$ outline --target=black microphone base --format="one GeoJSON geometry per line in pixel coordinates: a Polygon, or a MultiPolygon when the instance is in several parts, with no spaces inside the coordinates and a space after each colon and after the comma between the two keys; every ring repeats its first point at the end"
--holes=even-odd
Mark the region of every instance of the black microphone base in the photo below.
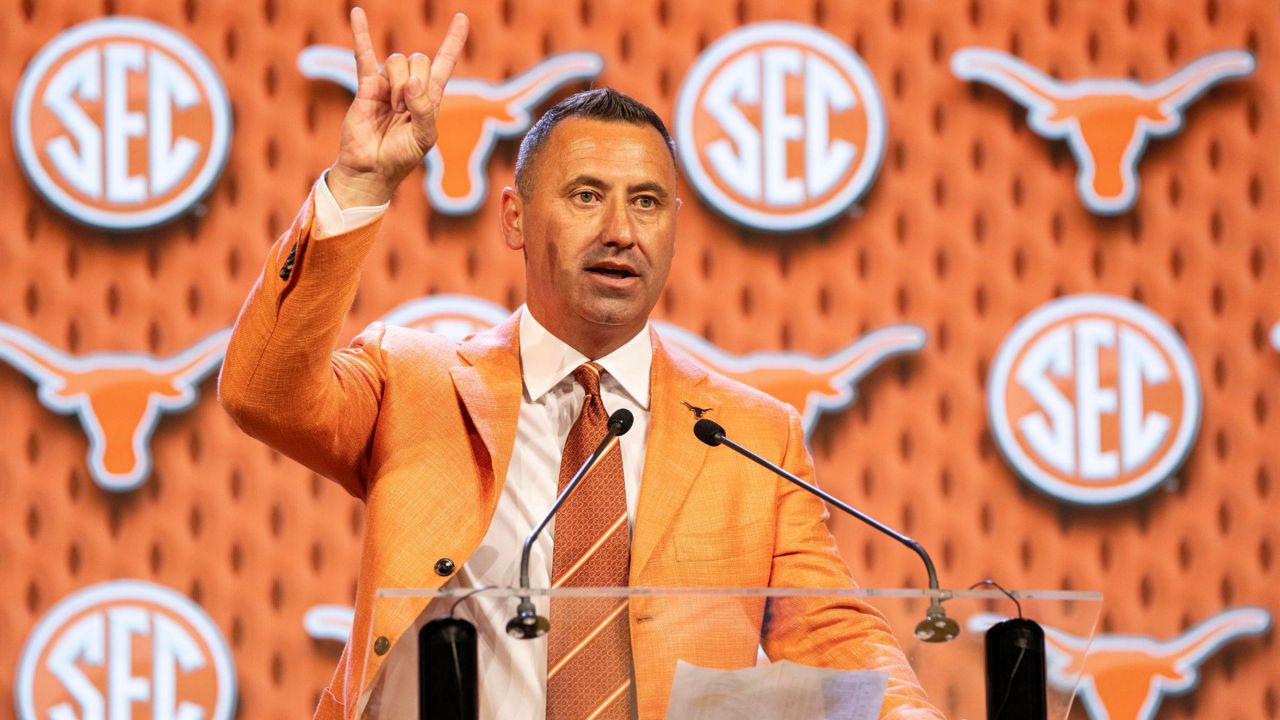
{"type": "Polygon", "coordinates": [[[1011,619],[996,624],[987,630],[985,638],[987,720],[1048,720],[1044,630],[1035,622],[1025,619],[1011,619]]]}
{"type": "Polygon", "coordinates": [[[478,720],[477,643],[476,628],[471,622],[456,618],[440,618],[427,623],[419,630],[419,720],[478,720]]]}

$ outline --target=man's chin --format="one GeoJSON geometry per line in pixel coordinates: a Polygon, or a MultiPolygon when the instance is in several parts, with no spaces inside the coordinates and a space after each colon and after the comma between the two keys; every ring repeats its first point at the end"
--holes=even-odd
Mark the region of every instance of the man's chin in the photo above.
{"type": "Polygon", "coordinates": [[[580,317],[589,324],[610,328],[624,328],[630,326],[641,327],[645,323],[652,308],[633,302],[622,303],[606,302],[597,302],[581,310],[580,317]]]}

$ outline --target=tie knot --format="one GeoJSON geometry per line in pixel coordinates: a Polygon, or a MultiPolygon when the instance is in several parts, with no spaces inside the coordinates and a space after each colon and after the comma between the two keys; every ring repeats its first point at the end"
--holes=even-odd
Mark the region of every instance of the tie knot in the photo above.
{"type": "Polygon", "coordinates": [[[593,362],[589,362],[581,365],[573,371],[573,375],[576,381],[583,387],[586,392],[587,397],[599,396],[599,387],[600,377],[603,371],[600,365],[593,362]]]}

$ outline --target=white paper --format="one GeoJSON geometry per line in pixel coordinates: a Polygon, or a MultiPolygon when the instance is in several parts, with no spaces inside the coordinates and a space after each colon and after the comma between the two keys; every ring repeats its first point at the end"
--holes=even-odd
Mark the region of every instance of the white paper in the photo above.
{"type": "Polygon", "coordinates": [[[850,671],[816,668],[785,661],[739,670],[704,669],[681,660],[677,664],[667,716],[667,720],[825,720],[877,720],[887,688],[888,671],[850,671]]]}

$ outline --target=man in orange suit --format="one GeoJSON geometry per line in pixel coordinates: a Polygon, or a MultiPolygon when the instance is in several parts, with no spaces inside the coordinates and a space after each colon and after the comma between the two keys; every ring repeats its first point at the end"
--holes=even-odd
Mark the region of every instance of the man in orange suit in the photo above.
{"type": "MultiPolygon", "coordinates": [[[[347,719],[380,714],[369,701],[384,658],[424,609],[400,605],[373,612],[375,590],[386,587],[453,588],[514,585],[521,541],[603,434],[609,412],[626,407],[635,424],[578,489],[535,548],[531,571],[534,586],[853,587],[851,575],[836,551],[820,500],[727,452],[712,452],[695,438],[689,405],[712,409],[740,440],[803,478],[813,476],[797,413],[792,407],[702,368],[669,350],[647,324],[671,268],[677,207],[674,153],[665,126],[651,109],[611,89],[582,92],[553,107],[530,131],[521,146],[515,185],[502,194],[501,229],[507,246],[524,254],[528,303],[498,327],[459,343],[427,333],[373,324],[344,349],[330,353],[355,293],[361,268],[394,190],[437,140],[436,112],[467,33],[466,16],[456,16],[436,57],[389,55],[380,70],[363,12],[357,7],[351,17],[360,86],[342,125],[338,155],[271,254],[237,321],[219,382],[220,400],[245,431],[339,483],[366,504],[366,528],[352,633],[315,717],[347,719]]],[[[851,600],[813,603],[789,614],[747,603],[732,626],[693,628],[690,617],[662,603],[605,605],[568,616],[552,602],[549,638],[520,646],[537,649],[483,675],[482,709],[494,718],[664,718],[677,659],[718,667],[750,667],[760,644],[771,657],[822,666],[886,670],[890,677],[882,718],[937,718],[883,619],[873,608],[851,600]]],[[[501,642],[501,624],[480,617],[480,631],[501,642]]]]}

